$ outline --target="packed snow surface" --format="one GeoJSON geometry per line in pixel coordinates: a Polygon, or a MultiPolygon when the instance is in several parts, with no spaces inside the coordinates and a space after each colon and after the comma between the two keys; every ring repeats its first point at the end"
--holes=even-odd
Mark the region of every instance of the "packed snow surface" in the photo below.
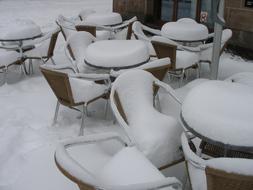
{"type": "MultiPolygon", "coordinates": [[[[63,106],[60,107],[59,117],[56,125],[52,127],[52,121],[56,103],[56,98],[45,80],[40,73],[38,66],[40,62],[34,60],[35,74],[25,77],[19,77],[19,68],[11,67],[7,75],[7,84],[0,86],[0,104],[1,108],[0,115],[0,134],[1,138],[0,149],[0,189],[3,190],[46,190],[78,190],[77,186],[60,173],[54,162],[54,154],[56,146],[60,141],[78,136],[80,125],[80,114],[63,106]]],[[[55,20],[60,13],[67,17],[77,16],[80,11],[84,9],[90,9],[99,12],[112,12],[112,0],[9,0],[0,0],[0,32],[3,32],[7,26],[21,19],[32,19],[41,29],[43,33],[55,28],[55,20]]],[[[90,117],[85,120],[85,135],[110,131],[117,131],[118,133],[125,134],[121,129],[118,124],[113,124],[110,111],[104,120],[104,100],[100,100],[89,106],[90,117]]],[[[219,79],[223,80],[236,73],[243,72],[253,72],[253,63],[227,53],[222,56],[220,64],[219,79]]],[[[162,112],[177,118],[180,112],[180,106],[173,101],[167,94],[160,92],[161,108],[162,112]]],[[[65,44],[62,36],[60,33],[56,46],[54,58],[57,65],[69,63],[64,51],[65,44]]],[[[169,176],[183,176],[182,167],[178,170],[174,171],[169,176]]],[[[210,69],[204,65],[201,75],[203,77],[207,77],[210,69]]],[[[2,84],[3,75],[0,74],[0,83],[2,84]]]]}

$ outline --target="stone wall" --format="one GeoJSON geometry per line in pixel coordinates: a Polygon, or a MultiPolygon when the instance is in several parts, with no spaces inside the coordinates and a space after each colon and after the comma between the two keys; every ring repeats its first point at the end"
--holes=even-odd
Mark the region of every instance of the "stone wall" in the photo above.
{"type": "Polygon", "coordinates": [[[225,3],[225,19],[229,28],[233,29],[233,37],[230,42],[234,45],[246,48],[251,49],[253,50],[253,8],[246,7],[245,4],[245,0],[226,0],[225,3]]]}

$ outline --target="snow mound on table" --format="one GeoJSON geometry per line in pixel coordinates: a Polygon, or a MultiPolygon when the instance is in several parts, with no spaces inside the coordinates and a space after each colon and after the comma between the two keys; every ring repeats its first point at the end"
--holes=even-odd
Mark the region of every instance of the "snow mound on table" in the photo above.
{"type": "Polygon", "coordinates": [[[206,164],[207,166],[215,169],[222,170],[228,173],[231,173],[244,175],[253,176],[253,160],[249,159],[231,158],[215,158],[217,159],[212,159],[208,160],[206,164]]]}
{"type": "Polygon", "coordinates": [[[31,20],[27,19],[28,20],[17,19],[16,21],[12,23],[7,26],[3,35],[3,38],[6,39],[16,39],[29,38],[41,35],[42,33],[40,27],[37,25],[31,20]]]}
{"type": "Polygon", "coordinates": [[[203,136],[219,142],[223,142],[225,144],[230,144],[240,146],[252,146],[253,142],[251,134],[252,134],[252,121],[253,89],[249,88],[248,86],[237,83],[232,83],[221,81],[208,81],[192,89],[187,96],[182,106],[182,114],[184,119],[191,128],[203,136]]]}
{"type": "MultiPolygon", "coordinates": [[[[112,87],[118,94],[124,111],[127,118],[128,125],[126,131],[129,133],[130,137],[133,136],[135,142],[140,149],[151,161],[155,166],[160,167],[171,162],[179,157],[180,135],[182,131],[176,120],[172,117],[163,114],[157,111],[153,106],[153,91],[154,77],[150,73],[140,70],[133,70],[122,74],[116,80],[112,87]]],[[[113,112],[116,114],[116,118],[122,118],[117,112],[113,112]]]]}

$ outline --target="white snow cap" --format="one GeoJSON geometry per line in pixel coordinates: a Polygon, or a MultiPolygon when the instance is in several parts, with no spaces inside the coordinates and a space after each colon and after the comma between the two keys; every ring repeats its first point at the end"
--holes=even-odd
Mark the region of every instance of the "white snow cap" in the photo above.
{"type": "Polygon", "coordinates": [[[122,23],[122,18],[120,14],[118,13],[112,12],[110,13],[94,13],[90,14],[85,17],[85,22],[99,25],[114,25],[122,23]]]}
{"type": "MultiPolygon", "coordinates": [[[[147,156],[156,167],[160,167],[173,161],[180,156],[179,148],[180,144],[180,135],[182,130],[175,118],[163,114],[157,111],[153,106],[153,86],[155,79],[152,74],[142,70],[132,70],[127,72],[126,72],[119,76],[114,83],[112,88],[112,92],[116,91],[118,95],[128,122],[127,126],[122,122],[122,118],[113,102],[112,104],[112,108],[117,119],[124,128],[133,142],[135,142],[140,150],[147,156]]],[[[114,98],[111,93],[111,99],[114,103],[114,98]]]]}
{"type": "Polygon", "coordinates": [[[85,60],[89,63],[96,66],[101,67],[123,67],[135,65],[149,60],[149,55],[148,48],[147,48],[144,42],[140,41],[132,40],[111,40],[109,41],[98,41],[90,45],[85,52],[85,60]]]}
{"type": "Polygon", "coordinates": [[[203,136],[222,143],[240,146],[253,146],[253,141],[252,136],[253,130],[252,125],[253,119],[252,115],[253,95],[253,89],[245,85],[237,83],[232,83],[221,81],[209,81],[201,84],[192,89],[186,97],[182,107],[182,114],[184,119],[191,128],[203,136]]]}
{"type": "Polygon", "coordinates": [[[33,22],[33,21],[28,19],[26,20],[19,19],[5,27],[3,34],[2,32],[2,37],[5,39],[15,39],[30,38],[41,35],[42,33],[40,27],[33,22]]]}

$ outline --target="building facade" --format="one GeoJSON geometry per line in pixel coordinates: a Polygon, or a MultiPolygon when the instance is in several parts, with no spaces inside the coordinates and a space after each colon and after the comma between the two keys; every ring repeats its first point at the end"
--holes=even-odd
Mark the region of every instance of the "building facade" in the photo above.
{"type": "MultiPolygon", "coordinates": [[[[212,4],[212,0],[113,0],[113,11],[121,13],[124,18],[128,18],[132,16],[137,16],[139,20],[147,24],[157,27],[161,27],[164,22],[175,21],[180,18],[189,17],[208,26],[211,32],[213,29],[213,19],[212,4]]],[[[231,42],[233,45],[253,50],[253,24],[252,20],[253,16],[253,0],[225,0],[225,18],[227,26],[233,30],[234,34],[231,42]]]]}

